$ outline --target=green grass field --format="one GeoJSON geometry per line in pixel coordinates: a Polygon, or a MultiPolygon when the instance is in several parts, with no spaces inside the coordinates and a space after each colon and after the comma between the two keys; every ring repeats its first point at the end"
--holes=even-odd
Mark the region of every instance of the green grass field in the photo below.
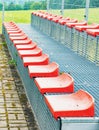
{"type": "MultiPolygon", "coordinates": [[[[17,23],[30,23],[31,18],[30,18],[31,16],[31,12],[34,12],[31,10],[27,10],[25,11],[5,11],[5,16],[4,14],[5,18],[5,22],[13,21],[17,23]]],[[[76,18],[77,19],[80,21],[84,20],[84,17],[85,9],[67,9],[69,10],[65,10],[64,13],[64,17],[76,18]]],[[[89,18],[88,22],[89,24],[94,23],[99,23],[99,8],[93,8],[89,9],[89,18]]],[[[1,33],[2,21],[2,12],[0,12],[0,31],[1,33]]],[[[51,9],[51,13],[57,14],[60,15],[60,11],[58,10],[56,10],[52,11],[51,9]]]]}
{"type": "MultiPolygon", "coordinates": [[[[5,11],[4,16],[4,21],[6,22],[13,21],[17,23],[30,23],[31,16],[31,12],[33,11],[28,10],[30,11],[5,11]]],[[[0,29],[1,31],[2,21],[2,12],[0,12],[0,29]]]]}

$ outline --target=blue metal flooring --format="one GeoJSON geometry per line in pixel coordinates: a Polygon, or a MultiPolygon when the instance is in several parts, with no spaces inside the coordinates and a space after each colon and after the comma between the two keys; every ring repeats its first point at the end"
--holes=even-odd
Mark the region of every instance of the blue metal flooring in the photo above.
{"type": "Polygon", "coordinates": [[[50,61],[54,61],[58,63],[60,67],[60,72],[66,72],[70,74],[71,74],[75,81],[75,91],[80,90],[78,89],[83,89],[90,93],[95,99],[95,117],[99,117],[99,66],[96,66],[95,64],[80,56],[79,56],[73,52],[69,49],[67,47],[51,38],[45,34],[41,32],[37,29],[33,27],[32,28],[30,24],[18,24],[21,29],[35,42],[39,45],[38,46],[42,48],[43,52],[44,53],[49,54],[50,60],[50,61]]]}

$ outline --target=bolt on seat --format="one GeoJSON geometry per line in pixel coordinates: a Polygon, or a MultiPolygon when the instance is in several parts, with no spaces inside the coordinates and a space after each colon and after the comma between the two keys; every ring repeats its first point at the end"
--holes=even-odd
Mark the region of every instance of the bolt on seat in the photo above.
{"type": "Polygon", "coordinates": [[[74,91],[74,80],[69,74],[65,73],[62,74],[56,77],[46,77],[42,78],[44,77],[40,78],[38,77],[37,79],[36,77],[34,81],[40,92],[40,93],[44,94],[45,93],[64,93],[65,92],[70,93],[74,91]]]}
{"type": "Polygon", "coordinates": [[[40,55],[42,56],[37,56],[27,57],[23,57],[23,61],[24,67],[26,67],[30,65],[47,65],[49,62],[49,56],[45,54],[40,55]]]}
{"type": "Polygon", "coordinates": [[[76,92],[71,94],[55,95],[44,95],[45,97],[45,101],[50,111],[55,119],[57,119],[61,117],[93,117],[94,115],[94,98],[87,92],[83,90],[79,90],[76,92]]]}
{"type": "Polygon", "coordinates": [[[28,68],[30,78],[35,77],[54,77],[59,75],[59,65],[57,63],[53,62],[51,63],[50,63],[47,65],[29,65],[28,68]]]}

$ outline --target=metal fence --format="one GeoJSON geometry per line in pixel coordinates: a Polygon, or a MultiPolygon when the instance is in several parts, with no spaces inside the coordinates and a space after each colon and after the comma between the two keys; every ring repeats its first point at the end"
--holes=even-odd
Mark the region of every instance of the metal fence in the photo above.
{"type": "MultiPolygon", "coordinates": [[[[33,109],[33,111],[38,122],[41,130],[64,130],[68,129],[69,130],[73,130],[75,127],[77,130],[81,129],[82,130],[84,129],[87,130],[91,128],[97,130],[98,130],[99,123],[99,118],[97,117],[96,116],[97,115],[99,115],[99,114],[98,110],[98,101],[97,99],[98,91],[97,85],[99,81],[98,80],[98,69],[95,65],[91,64],[88,61],[87,63],[80,58],[76,55],[71,59],[70,58],[73,53],[70,55],[69,60],[66,58],[67,61],[63,60],[61,58],[59,59],[59,54],[57,58],[57,52],[58,54],[60,49],[59,48],[56,50],[57,46],[56,47],[55,43],[58,43],[54,41],[53,43],[49,42],[46,42],[42,41],[41,43],[41,39],[39,39],[38,41],[38,45],[42,45],[40,44],[43,43],[44,43],[42,47],[45,47],[45,49],[43,48],[47,52],[51,49],[48,49],[53,46],[52,45],[54,46],[52,51],[54,53],[53,51],[56,51],[56,57],[53,57],[63,61],[60,61],[60,62],[64,69],[63,70],[67,71],[68,67],[66,67],[67,62],[70,68],[69,69],[75,77],[76,81],[80,81],[76,84],[75,89],[78,89],[84,87],[83,89],[90,91],[94,96],[95,97],[96,105],[96,110],[97,114],[94,116],[96,117],[88,117],[80,118],[82,117],[76,118],[69,117],[64,118],[62,117],[58,119],[59,120],[54,119],[45,102],[44,97],[46,94],[43,96],[39,91],[37,88],[37,87],[34,82],[34,78],[30,78],[28,72],[28,68],[26,67],[24,67],[23,62],[21,58],[18,54],[16,47],[12,43],[9,38],[9,36],[5,28],[3,26],[3,33],[7,42],[7,44],[8,48],[11,53],[13,58],[17,61],[17,66],[16,66],[18,70],[22,80],[24,84],[24,87],[26,91],[27,95],[33,109]],[[47,44],[51,43],[50,46],[47,44]],[[90,82],[91,79],[91,84],[89,84],[90,82]],[[75,57],[76,56],[77,60],[74,57],[75,57]],[[65,63],[62,62],[66,61],[65,62],[65,63]],[[65,66],[62,65],[64,64],[65,66]],[[41,109],[36,109],[39,108],[41,109]],[[66,124],[68,123],[69,125],[66,124]],[[16,54],[17,52],[17,56],[16,54]],[[86,81],[85,79],[86,77],[86,81]],[[96,80],[96,84],[95,82],[96,80]],[[97,95],[96,93],[97,91],[97,95]]],[[[37,35],[41,38],[40,33],[37,34],[39,31],[33,33],[34,29],[36,31],[36,29],[35,28],[27,31],[27,28],[29,28],[30,27],[26,25],[22,27],[22,28],[26,29],[25,31],[28,35],[30,34],[31,36],[31,30],[33,35],[33,37],[31,38],[35,39],[36,38],[35,35],[37,35]]],[[[66,48],[62,48],[63,56],[66,52],[66,56],[71,53],[71,51],[67,52],[66,51],[68,49],[66,48]]],[[[42,39],[44,39],[46,38],[44,36],[42,39]]],[[[62,47],[60,43],[60,48],[62,47]]],[[[89,36],[88,39],[91,39],[89,36]]],[[[48,41],[49,40],[47,36],[48,41]]],[[[54,56],[53,54],[52,57],[54,56]]]]}
{"type": "MultiPolygon", "coordinates": [[[[63,24],[63,25],[58,22],[63,19],[62,18],[62,17],[57,16],[53,16],[47,13],[43,12],[38,12],[38,14],[33,13],[31,16],[31,25],[37,27],[39,29],[43,32],[47,34],[51,37],[54,38],[54,39],[68,47],[68,48],[72,50],[76,53],[82,56],[95,63],[99,65],[99,38],[98,34],[97,36],[91,36],[87,34],[85,30],[81,31],[83,32],[77,30],[73,27],[69,27],[65,24],[63,24]],[[53,19],[50,19],[51,18],[53,19]],[[38,23],[40,24],[37,24],[38,23]]],[[[98,24],[96,25],[99,30],[99,25],[98,24]]],[[[94,23],[92,26],[93,29],[94,25],[94,23]]],[[[76,19],[75,21],[77,22],[76,19]]],[[[89,26],[88,24],[87,26],[89,26]]]]}

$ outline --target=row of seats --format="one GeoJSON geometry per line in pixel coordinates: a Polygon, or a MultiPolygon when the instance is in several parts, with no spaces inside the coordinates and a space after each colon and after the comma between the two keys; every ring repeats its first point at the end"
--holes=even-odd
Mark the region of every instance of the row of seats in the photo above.
{"type": "Polygon", "coordinates": [[[53,38],[59,42],[63,44],[70,49],[79,55],[84,57],[92,62],[94,62],[97,66],[99,63],[99,56],[98,49],[99,51],[98,46],[99,40],[99,24],[94,23],[89,25],[86,21],[80,21],[80,22],[76,19],[72,19],[68,17],[65,18],[61,16],[56,16],[58,15],[51,14],[47,12],[37,11],[39,12],[33,12],[31,15],[31,25],[38,28],[40,30],[46,34],[53,38]]]}
{"type": "MultiPolygon", "coordinates": [[[[15,23],[11,22],[7,23],[4,23],[3,25],[7,32],[10,40],[12,42],[18,53],[18,56],[22,59],[23,65],[23,67],[27,67],[29,76],[30,78],[34,78],[34,81],[36,86],[42,95],[44,96],[45,102],[49,109],[55,119],[57,119],[61,117],[93,117],[95,112],[94,111],[94,107],[95,103],[94,99],[91,94],[90,94],[84,90],[81,89],[76,92],[74,92],[74,80],[72,76],[66,73],[64,73],[60,74],[59,67],[59,65],[55,62],[50,62],[49,58],[50,58],[48,54],[44,54],[42,48],[38,47],[37,44],[30,39],[15,23]]],[[[41,12],[38,14],[42,14],[41,12]]]]}
{"type": "Polygon", "coordinates": [[[48,13],[49,12],[39,11],[37,12],[32,12],[32,15],[34,15],[41,18],[46,19],[53,22],[57,23],[61,25],[65,25],[70,28],[74,28],[79,31],[82,32],[82,31],[86,31],[87,34],[95,37],[98,35],[99,35],[99,24],[94,24],[88,25],[86,21],[77,22],[79,21],[76,19],[70,19],[69,17],[65,18],[61,16],[56,15],[48,13]]]}

